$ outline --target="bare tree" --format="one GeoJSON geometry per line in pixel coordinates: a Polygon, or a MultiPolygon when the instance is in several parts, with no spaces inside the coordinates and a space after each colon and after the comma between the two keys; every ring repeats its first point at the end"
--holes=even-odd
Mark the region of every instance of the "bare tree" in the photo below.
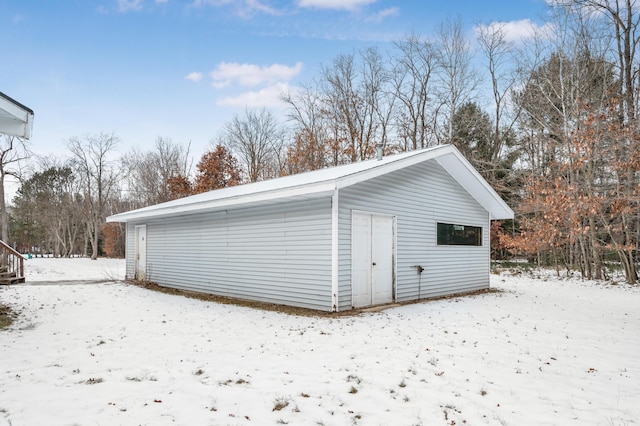
{"type": "Polygon", "coordinates": [[[377,143],[386,144],[388,136],[388,125],[391,119],[393,102],[389,96],[389,74],[377,49],[371,48],[361,51],[358,57],[355,53],[337,55],[331,66],[322,68],[321,94],[333,132],[335,129],[335,140],[342,145],[342,153],[346,162],[354,162],[366,159],[373,154],[377,143]]]}
{"type": "Polygon", "coordinates": [[[361,53],[362,59],[362,75],[365,100],[372,113],[371,136],[374,145],[381,144],[384,148],[389,143],[389,125],[391,121],[395,102],[395,94],[390,85],[390,73],[382,57],[376,48],[370,48],[361,53]]]}
{"type": "Polygon", "coordinates": [[[165,137],[158,137],[155,142],[155,149],[148,152],[143,152],[133,149],[123,157],[123,164],[127,170],[127,177],[129,197],[137,202],[140,207],[159,203],[171,200],[172,196],[169,183],[171,178],[177,176],[188,176],[190,167],[189,160],[190,143],[186,146],[173,142],[171,138],[165,137]]]}
{"type": "Polygon", "coordinates": [[[86,205],[86,221],[87,239],[91,246],[91,259],[97,259],[99,251],[98,245],[100,233],[106,217],[106,208],[109,200],[114,194],[117,187],[119,176],[115,161],[110,158],[114,152],[118,141],[117,136],[101,133],[95,135],[87,134],[81,138],[73,137],[67,141],[67,145],[73,156],[73,162],[82,183],[86,205]]]}
{"type": "Polygon", "coordinates": [[[437,66],[437,49],[432,42],[412,33],[394,44],[399,54],[395,59],[391,79],[397,102],[397,107],[395,113],[396,135],[403,143],[403,150],[413,150],[427,147],[435,143],[434,138],[434,132],[435,112],[433,108],[434,95],[432,78],[437,66]]]}
{"type": "Polygon", "coordinates": [[[288,150],[286,163],[282,169],[283,173],[287,174],[319,169],[331,165],[331,137],[330,126],[327,122],[326,110],[317,88],[303,85],[295,94],[289,92],[284,94],[280,99],[288,105],[288,118],[293,127],[293,132],[295,136],[295,140],[288,150]]]}
{"type": "Polygon", "coordinates": [[[265,109],[256,111],[247,109],[243,118],[237,115],[225,125],[224,130],[220,138],[220,142],[230,148],[237,156],[244,167],[250,182],[269,179],[278,175],[279,168],[277,162],[279,153],[283,144],[283,130],[273,115],[265,109]]]}
{"type": "Polygon", "coordinates": [[[493,122],[492,141],[488,161],[494,165],[498,163],[501,156],[507,153],[503,152],[509,136],[513,131],[518,118],[520,109],[517,104],[511,102],[510,94],[517,80],[517,74],[514,67],[515,63],[513,56],[514,50],[512,44],[507,41],[502,23],[478,27],[478,39],[481,49],[487,60],[487,67],[491,83],[491,91],[493,99],[493,122]]]}
{"type": "Polygon", "coordinates": [[[619,96],[620,110],[624,115],[621,120],[635,121],[636,117],[636,82],[638,67],[635,56],[640,38],[638,30],[640,23],[640,12],[636,0],[562,0],[559,4],[570,7],[576,7],[578,13],[590,14],[594,12],[602,13],[609,23],[610,27],[610,35],[614,42],[614,56],[618,66],[618,77],[621,82],[619,96]]]}
{"type": "Polygon", "coordinates": [[[0,147],[0,211],[1,237],[3,241],[8,242],[9,238],[9,227],[5,196],[5,180],[6,176],[14,176],[19,178],[19,171],[16,167],[20,161],[28,159],[31,154],[27,146],[23,140],[15,136],[3,135],[1,140],[0,147]]]}
{"type": "Polygon", "coordinates": [[[453,117],[460,106],[474,100],[475,93],[481,81],[480,75],[472,65],[473,53],[471,49],[469,40],[465,37],[462,20],[458,19],[454,20],[448,19],[439,26],[437,46],[439,51],[438,62],[439,93],[441,98],[440,108],[444,114],[444,123],[446,127],[445,140],[449,141],[453,136],[453,117]]]}

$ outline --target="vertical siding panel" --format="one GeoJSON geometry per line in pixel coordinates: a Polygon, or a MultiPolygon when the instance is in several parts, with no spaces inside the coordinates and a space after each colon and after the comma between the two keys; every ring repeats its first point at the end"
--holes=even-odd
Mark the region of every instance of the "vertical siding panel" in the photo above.
{"type": "Polygon", "coordinates": [[[340,222],[339,309],[343,310],[351,307],[350,251],[351,247],[351,210],[360,210],[388,214],[397,216],[397,274],[396,289],[398,301],[403,301],[485,288],[489,287],[489,224],[488,213],[436,162],[432,160],[340,190],[340,222]],[[457,246],[440,247],[436,245],[436,225],[438,221],[483,227],[483,247],[463,247],[457,246]],[[417,273],[416,264],[425,268],[421,276],[417,273]]]}
{"type": "Polygon", "coordinates": [[[132,223],[127,223],[126,235],[125,254],[126,263],[125,266],[125,279],[134,279],[135,275],[135,225],[132,223]]]}
{"type": "MultiPolygon", "coordinates": [[[[292,305],[328,311],[332,310],[331,295],[331,208],[330,197],[299,202],[282,203],[211,213],[201,213],[147,222],[147,278],[163,286],[252,300],[292,305]]],[[[135,235],[134,224],[129,224],[129,234],[135,235]]]]}

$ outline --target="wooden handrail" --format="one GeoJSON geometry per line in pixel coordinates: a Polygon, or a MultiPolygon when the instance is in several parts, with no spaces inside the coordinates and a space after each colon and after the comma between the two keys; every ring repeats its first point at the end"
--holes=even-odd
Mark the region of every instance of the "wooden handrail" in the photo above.
{"type": "Polygon", "coordinates": [[[15,272],[15,276],[19,278],[24,278],[24,261],[25,257],[13,248],[4,242],[5,241],[0,240],[0,258],[1,266],[6,268],[6,272],[13,273],[15,272]]]}
{"type": "Polygon", "coordinates": [[[23,259],[25,258],[22,254],[17,251],[12,247],[5,243],[4,241],[0,240],[0,247],[2,247],[6,250],[10,252],[12,254],[16,256],[22,257],[23,259]]]}

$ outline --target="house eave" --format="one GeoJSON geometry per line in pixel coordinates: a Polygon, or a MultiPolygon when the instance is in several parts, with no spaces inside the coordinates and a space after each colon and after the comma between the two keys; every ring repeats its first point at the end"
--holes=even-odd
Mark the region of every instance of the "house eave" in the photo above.
{"type": "Polygon", "coordinates": [[[0,93],[0,133],[25,139],[30,139],[32,132],[34,114],[32,110],[18,102],[1,92],[0,93]]]}
{"type": "Polygon", "coordinates": [[[318,198],[324,196],[331,196],[335,188],[334,182],[323,182],[316,185],[288,188],[220,199],[210,200],[188,204],[168,205],[162,208],[153,208],[155,209],[144,208],[114,215],[107,217],[106,222],[131,222],[181,216],[195,213],[212,212],[219,211],[235,207],[248,205],[257,206],[266,204],[284,199],[301,200],[318,198]]]}
{"type": "Polygon", "coordinates": [[[208,212],[243,206],[263,204],[288,198],[303,199],[331,195],[333,191],[348,187],[407,167],[431,160],[436,161],[484,208],[488,211],[491,219],[504,219],[513,218],[513,212],[500,197],[453,145],[443,145],[420,151],[415,151],[387,157],[380,161],[372,160],[331,169],[325,169],[282,178],[218,190],[114,215],[107,218],[107,222],[125,222],[157,219],[163,217],[172,217],[200,212],[208,212]]]}

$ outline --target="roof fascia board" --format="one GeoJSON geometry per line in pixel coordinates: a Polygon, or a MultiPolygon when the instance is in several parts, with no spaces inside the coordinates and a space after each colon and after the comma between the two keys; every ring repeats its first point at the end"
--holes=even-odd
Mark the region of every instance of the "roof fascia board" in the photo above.
{"type": "Polygon", "coordinates": [[[6,114],[0,114],[0,133],[3,133],[27,139],[31,137],[33,122],[33,111],[0,92],[0,111],[2,111],[6,114]]]}
{"type": "MultiPolygon", "coordinates": [[[[20,103],[2,92],[0,92],[0,102],[5,101],[12,104],[28,113],[33,115],[33,110],[20,103]]],[[[1,106],[3,104],[1,103],[0,103],[1,106]]]]}
{"type": "Polygon", "coordinates": [[[29,111],[2,97],[0,97],[0,110],[2,110],[17,120],[24,122],[28,122],[29,111]]]}
{"type": "Polygon", "coordinates": [[[190,204],[182,204],[174,205],[147,211],[142,209],[118,214],[108,217],[106,222],[125,222],[134,221],[138,219],[151,219],[176,216],[205,211],[217,211],[225,208],[252,203],[258,203],[287,198],[314,198],[332,194],[335,189],[335,182],[329,181],[311,185],[280,189],[222,199],[209,200],[190,204]]]}

